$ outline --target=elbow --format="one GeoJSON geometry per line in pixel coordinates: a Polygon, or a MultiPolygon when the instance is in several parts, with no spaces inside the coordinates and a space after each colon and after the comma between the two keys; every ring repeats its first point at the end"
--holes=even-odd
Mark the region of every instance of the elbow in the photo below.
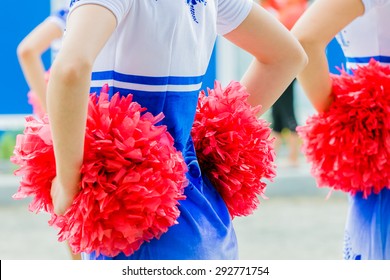
{"type": "Polygon", "coordinates": [[[302,47],[305,53],[306,53],[309,60],[313,55],[314,54],[320,51],[325,51],[328,42],[323,41],[318,39],[314,36],[306,36],[298,34],[295,34],[296,37],[298,41],[302,47]]]}
{"type": "Polygon", "coordinates": [[[35,49],[35,48],[30,45],[23,42],[22,42],[18,45],[17,50],[17,54],[18,58],[20,61],[27,60],[35,56],[37,56],[39,55],[35,49]]]}
{"type": "Polygon", "coordinates": [[[308,56],[304,48],[301,44],[298,43],[296,48],[295,55],[293,58],[293,59],[297,65],[297,66],[299,69],[299,71],[301,71],[307,66],[308,62],[309,61],[308,56]]]}
{"type": "Polygon", "coordinates": [[[304,48],[296,38],[290,36],[290,39],[284,46],[280,48],[280,51],[274,53],[274,55],[268,58],[262,60],[258,59],[264,64],[272,64],[283,69],[288,69],[296,74],[300,73],[307,65],[309,60],[309,56],[304,48]]]}
{"type": "Polygon", "coordinates": [[[295,44],[295,51],[296,61],[297,59],[300,63],[300,70],[303,70],[307,65],[309,61],[309,56],[306,48],[305,41],[301,41],[300,38],[299,38],[295,36],[294,38],[295,44]]]}
{"type": "Polygon", "coordinates": [[[90,74],[92,70],[92,63],[85,59],[81,58],[76,59],[71,59],[63,60],[59,59],[53,63],[50,73],[51,79],[55,80],[58,82],[69,85],[78,83],[83,81],[86,79],[90,79],[90,74]]]}
{"type": "Polygon", "coordinates": [[[310,53],[310,51],[313,47],[314,46],[317,44],[315,41],[302,37],[297,37],[297,39],[305,52],[306,53],[310,53]]]}
{"type": "Polygon", "coordinates": [[[315,110],[319,113],[322,113],[328,111],[333,101],[333,97],[331,95],[327,95],[327,96],[320,100],[313,100],[311,101],[315,110]]]}
{"type": "Polygon", "coordinates": [[[313,36],[304,32],[303,32],[299,29],[296,30],[294,27],[291,31],[294,36],[298,41],[306,52],[311,46],[316,45],[319,43],[315,36],[313,36]]]}
{"type": "Polygon", "coordinates": [[[286,52],[284,57],[281,59],[280,63],[285,64],[283,65],[288,66],[296,72],[296,74],[300,73],[307,66],[308,62],[308,56],[305,50],[301,44],[296,40],[294,45],[293,43],[290,47],[289,52],[286,52]]]}

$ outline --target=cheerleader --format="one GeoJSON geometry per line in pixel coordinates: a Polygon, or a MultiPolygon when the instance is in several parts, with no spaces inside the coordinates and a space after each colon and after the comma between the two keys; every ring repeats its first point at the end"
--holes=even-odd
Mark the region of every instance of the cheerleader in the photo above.
{"type": "MultiPolygon", "coordinates": [[[[298,75],[298,79],[311,102],[320,115],[333,110],[337,96],[331,94],[332,90],[332,80],[330,76],[325,52],[325,48],[335,35],[342,48],[347,62],[347,71],[356,77],[349,80],[352,81],[364,78],[364,72],[367,76],[379,75],[379,68],[387,65],[390,61],[390,33],[389,27],[390,0],[317,0],[300,19],[291,31],[299,40],[308,54],[309,62],[306,68],[298,75]],[[373,62],[368,63],[372,58],[380,63],[377,67],[378,71],[372,70],[373,62]]],[[[350,187],[349,206],[344,239],[344,259],[390,259],[390,192],[388,184],[381,185],[381,190],[356,192],[352,189],[356,184],[352,183],[344,187],[350,187]]],[[[350,171],[356,173],[358,178],[364,171],[367,176],[372,175],[378,177],[387,176],[388,164],[388,157],[383,163],[385,172],[375,172],[378,174],[370,174],[371,170],[350,171]]],[[[356,153],[364,154],[366,147],[355,147],[356,153]]],[[[337,172],[342,167],[334,165],[334,170],[327,170],[328,173],[337,172]]],[[[386,79],[385,70],[381,69],[381,80],[386,79]]],[[[343,162],[354,160],[344,157],[343,162]]],[[[375,100],[362,103],[375,104],[375,100]]],[[[326,168],[326,164],[322,163],[320,168],[326,168]]],[[[389,104],[384,103],[379,106],[385,107],[389,104]]],[[[351,140],[345,145],[353,145],[351,140]]],[[[352,95],[345,94],[345,99],[352,95]]],[[[383,180],[388,182],[388,178],[382,178],[383,180]]],[[[383,92],[389,91],[385,87],[383,92]]],[[[384,123],[378,119],[378,123],[384,123]]],[[[360,133],[356,129],[354,133],[360,133]]],[[[385,131],[383,135],[389,135],[385,131]]],[[[388,143],[388,139],[383,141],[388,143]]]]}
{"type": "Polygon", "coordinates": [[[42,54],[50,48],[52,53],[52,58],[54,58],[60,47],[61,43],[61,39],[65,30],[66,22],[66,18],[68,14],[68,7],[66,6],[54,12],[28,34],[21,42],[18,46],[17,51],[18,59],[22,69],[25,78],[30,88],[30,92],[28,94],[29,102],[33,107],[33,113],[39,116],[43,116],[46,111],[46,93],[48,74],[45,69],[41,58],[42,54]]]}
{"type": "Polygon", "coordinates": [[[175,147],[182,152],[188,167],[187,177],[189,181],[184,193],[186,197],[179,205],[180,215],[176,224],[160,237],[144,243],[133,253],[127,256],[123,253],[110,257],[93,253],[83,254],[84,259],[238,259],[237,242],[231,219],[225,204],[209,180],[201,174],[190,135],[197,104],[199,91],[218,33],[252,54],[256,57],[241,81],[250,93],[249,102],[253,105],[262,104],[261,114],[270,107],[305,64],[306,56],[296,39],[275,19],[251,0],[188,1],[102,0],[78,0],[71,3],[66,35],[61,49],[53,65],[48,86],[47,104],[52,133],[57,175],[52,184],[51,191],[55,213],[62,214],[69,208],[79,191],[80,170],[83,160],[84,138],[86,126],[88,93],[99,91],[104,84],[108,83],[110,94],[118,92],[122,95],[133,94],[133,100],[139,103],[154,115],[161,113],[165,116],[161,123],[166,126],[173,138],[175,147]]]}
{"type": "MultiPolygon", "coordinates": [[[[53,59],[59,50],[61,43],[61,39],[64,33],[66,24],[66,19],[69,11],[68,6],[64,6],[54,12],[30,32],[21,42],[18,46],[17,51],[18,59],[22,69],[25,78],[30,88],[30,92],[28,94],[29,103],[33,106],[33,113],[42,118],[46,112],[46,93],[48,77],[49,73],[45,69],[41,57],[44,52],[50,48],[51,50],[53,59]]],[[[81,259],[81,254],[73,254],[71,249],[69,247],[72,259],[77,260],[81,259]]]]}

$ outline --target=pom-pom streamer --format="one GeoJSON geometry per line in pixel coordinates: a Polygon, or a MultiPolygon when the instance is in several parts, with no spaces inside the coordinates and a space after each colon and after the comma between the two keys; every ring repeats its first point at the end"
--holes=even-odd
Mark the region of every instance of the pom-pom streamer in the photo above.
{"type": "Polygon", "coordinates": [[[84,159],[81,171],[81,191],[76,197],[71,207],[61,216],[53,215],[50,194],[51,182],[55,176],[55,164],[49,124],[46,118],[37,120],[28,116],[24,134],[19,136],[12,161],[20,166],[15,175],[22,176],[20,188],[14,198],[21,198],[30,196],[34,198],[29,210],[38,211],[43,210],[52,213],[51,224],[59,228],[59,241],[67,240],[75,253],[83,252],[101,254],[112,257],[122,252],[128,256],[139,248],[142,243],[161,236],[171,226],[175,224],[179,214],[178,205],[180,200],[185,199],[184,188],[187,184],[186,174],[187,168],[181,153],[173,147],[174,140],[167,131],[166,126],[155,125],[164,118],[162,113],[154,117],[137,103],[132,101],[132,96],[120,97],[117,92],[109,101],[107,93],[102,92],[99,97],[95,93],[90,96],[85,140],[84,159]]]}
{"type": "Polygon", "coordinates": [[[224,90],[217,80],[214,89],[208,91],[207,95],[203,90],[200,95],[194,125],[192,131],[192,135],[200,166],[202,170],[214,185],[226,203],[232,217],[249,215],[255,210],[260,202],[258,196],[264,196],[266,185],[263,179],[272,179],[276,173],[274,161],[275,157],[273,146],[273,140],[270,136],[271,130],[268,123],[264,120],[256,117],[260,107],[251,107],[247,100],[249,95],[244,87],[238,82],[231,82],[224,90]]]}
{"type": "Polygon", "coordinates": [[[332,75],[334,100],[329,110],[325,112],[311,116],[304,126],[298,127],[297,131],[304,141],[302,149],[307,159],[312,165],[311,171],[316,180],[319,187],[328,187],[335,190],[340,190],[354,195],[358,192],[362,192],[365,198],[372,193],[378,194],[383,188],[390,188],[390,67],[381,65],[373,59],[368,65],[358,67],[351,75],[343,71],[339,75],[332,75]]]}

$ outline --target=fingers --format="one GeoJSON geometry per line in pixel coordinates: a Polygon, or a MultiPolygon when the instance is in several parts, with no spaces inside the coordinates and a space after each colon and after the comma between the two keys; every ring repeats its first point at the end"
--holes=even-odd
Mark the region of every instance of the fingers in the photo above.
{"type": "Polygon", "coordinates": [[[57,215],[64,215],[67,210],[69,209],[72,204],[74,200],[74,197],[77,195],[78,191],[74,193],[70,193],[56,178],[52,181],[52,185],[50,193],[52,198],[53,208],[54,213],[57,215]]]}

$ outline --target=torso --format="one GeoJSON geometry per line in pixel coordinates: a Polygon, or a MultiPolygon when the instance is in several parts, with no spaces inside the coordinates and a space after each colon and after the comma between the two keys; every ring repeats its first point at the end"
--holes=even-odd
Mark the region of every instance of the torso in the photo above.
{"type": "Polygon", "coordinates": [[[375,5],[362,16],[356,19],[343,30],[336,37],[344,52],[347,63],[347,68],[354,68],[358,65],[362,65],[367,64],[372,57],[384,64],[390,64],[390,28],[390,1],[386,1],[371,1],[374,2],[383,2],[385,4],[375,5]]]}

